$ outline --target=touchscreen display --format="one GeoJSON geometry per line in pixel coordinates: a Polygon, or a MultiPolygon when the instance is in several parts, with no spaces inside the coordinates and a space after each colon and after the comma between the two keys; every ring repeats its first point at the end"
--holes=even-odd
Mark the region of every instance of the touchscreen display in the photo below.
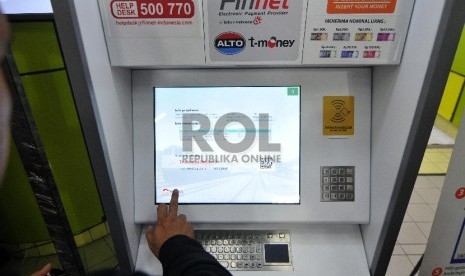
{"type": "Polygon", "coordinates": [[[281,87],[204,87],[154,88],[155,172],[155,203],[168,203],[173,190],[177,188],[180,192],[179,203],[186,204],[299,204],[300,197],[300,86],[285,86],[281,87]]]}

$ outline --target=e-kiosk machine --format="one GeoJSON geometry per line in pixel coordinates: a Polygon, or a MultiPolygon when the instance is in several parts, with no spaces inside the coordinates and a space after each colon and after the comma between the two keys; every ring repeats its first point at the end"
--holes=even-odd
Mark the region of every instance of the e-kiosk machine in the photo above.
{"type": "Polygon", "coordinates": [[[64,48],[74,47],[75,54],[69,56],[69,63],[76,59],[88,92],[74,95],[81,114],[94,114],[82,125],[88,141],[101,193],[120,264],[123,269],[143,271],[151,275],[162,275],[162,266],[151,253],[145,239],[144,228],[156,220],[155,204],[168,202],[174,188],[180,191],[180,209],[194,225],[197,238],[211,254],[236,275],[369,275],[380,266],[380,251],[383,246],[389,203],[393,195],[411,126],[427,73],[438,29],[451,5],[437,0],[418,1],[254,0],[102,0],[94,1],[53,1],[64,48]]]}

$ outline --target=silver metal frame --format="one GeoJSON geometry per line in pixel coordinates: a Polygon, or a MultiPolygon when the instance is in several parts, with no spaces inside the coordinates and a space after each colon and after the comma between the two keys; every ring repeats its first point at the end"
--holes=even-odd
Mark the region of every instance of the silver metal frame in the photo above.
{"type": "Polygon", "coordinates": [[[109,226],[112,237],[119,237],[113,240],[116,254],[121,272],[126,273],[134,271],[135,265],[129,253],[129,242],[124,226],[113,177],[110,172],[108,155],[104,141],[100,135],[101,126],[94,110],[93,100],[92,96],[93,90],[90,84],[90,74],[88,70],[87,61],[83,49],[83,44],[79,34],[79,30],[73,1],[69,0],[51,0],[54,12],[57,29],[66,65],[68,69],[68,73],[73,94],[76,105],[94,174],[104,210],[109,226]]]}
{"type": "Polygon", "coordinates": [[[446,0],[441,23],[438,30],[429,65],[422,88],[419,101],[406,146],[388,210],[370,269],[372,275],[385,275],[410,198],[418,173],[433,125],[456,50],[465,21],[465,0],[446,0]]]}

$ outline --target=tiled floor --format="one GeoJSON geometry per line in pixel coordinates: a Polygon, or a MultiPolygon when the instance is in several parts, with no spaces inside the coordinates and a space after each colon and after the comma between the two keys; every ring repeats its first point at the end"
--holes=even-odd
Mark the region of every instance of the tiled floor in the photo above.
{"type": "Polygon", "coordinates": [[[445,176],[429,175],[419,175],[416,182],[398,237],[387,273],[388,276],[398,276],[409,275],[424,252],[434,217],[445,176]]]}
{"type": "Polygon", "coordinates": [[[430,231],[434,218],[449,162],[453,149],[453,138],[451,142],[450,136],[446,136],[435,128],[432,133],[428,149],[426,150],[410,201],[397,240],[386,275],[389,276],[408,276],[412,272],[425,250],[430,231]]]}
{"type": "Polygon", "coordinates": [[[426,149],[425,154],[420,168],[419,175],[444,175],[447,171],[449,164],[449,162],[453,149],[452,147],[432,147],[426,149]]]}

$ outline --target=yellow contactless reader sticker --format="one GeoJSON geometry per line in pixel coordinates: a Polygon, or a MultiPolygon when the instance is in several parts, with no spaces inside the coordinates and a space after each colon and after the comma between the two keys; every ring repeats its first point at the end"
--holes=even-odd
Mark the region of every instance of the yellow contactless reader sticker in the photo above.
{"type": "Polygon", "coordinates": [[[323,96],[323,135],[328,136],[341,136],[354,135],[354,96],[323,96]]]}

